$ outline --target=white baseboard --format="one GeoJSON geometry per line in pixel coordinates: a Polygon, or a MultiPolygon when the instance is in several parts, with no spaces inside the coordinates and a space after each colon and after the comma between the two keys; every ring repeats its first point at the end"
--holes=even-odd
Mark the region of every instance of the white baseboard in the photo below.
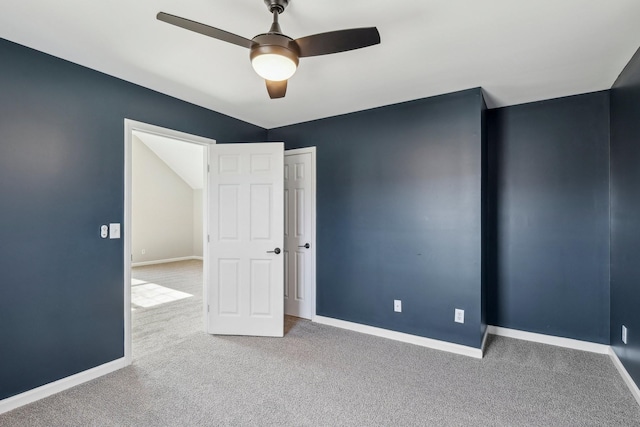
{"type": "Polygon", "coordinates": [[[161,264],[173,262],[192,260],[203,260],[203,256],[188,256],[186,257],[182,257],[166,259],[157,260],[131,263],[132,268],[133,267],[145,266],[150,265],[161,264]]]}
{"type": "Polygon", "coordinates": [[[8,398],[0,400],[0,414],[10,411],[19,407],[36,401],[68,389],[128,366],[124,357],[119,359],[73,375],[8,398]]]}
{"type": "Polygon", "coordinates": [[[623,380],[631,392],[631,393],[640,406],[640,390],[618,357],[614,350],[610,346],[609,351],[609,355],[614,365],[617,369],[623,380]]]}
{"type": "Polygon", "coordinates": [[[545,344],[572,349],[584,351],[601,354],[609,354],[609,346],[607,345],[572,339],[541,334],[494,326],[488,326],[487,330],[490,334],[512,338],[545,344]]]}
{"type": "Polygon", "coordinates": [[[482,349],[462,345],[399,332],[356,323],[337,319],[320,316],[314,316],[313,321],[322,324],[380,337],[394,340],[448,352],[481,359],[483,355],[482,349]]]}

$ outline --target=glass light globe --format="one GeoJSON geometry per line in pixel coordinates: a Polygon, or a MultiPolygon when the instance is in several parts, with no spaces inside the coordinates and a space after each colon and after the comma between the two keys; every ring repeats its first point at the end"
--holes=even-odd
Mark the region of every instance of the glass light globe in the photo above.
{"type": "Polygon", "coordinates": [[[266,80],[275,81],[281,81],[289,79],[295,72],[297,67],[294,61],[284,56],[276,54],[262,54],[252,58],[252,65],[257,74],[266,80]]]}

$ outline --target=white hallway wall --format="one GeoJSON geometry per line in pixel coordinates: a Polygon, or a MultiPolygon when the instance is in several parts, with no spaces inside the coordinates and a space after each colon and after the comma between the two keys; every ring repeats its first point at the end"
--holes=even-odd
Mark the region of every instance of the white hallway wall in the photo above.
{"type": "Polygon", "coordinates": [[[132,262],[136,263],[195,256],[202,256],[202,190],[194,189],[189,185],[135,135],[132,142],[132,262]]]}

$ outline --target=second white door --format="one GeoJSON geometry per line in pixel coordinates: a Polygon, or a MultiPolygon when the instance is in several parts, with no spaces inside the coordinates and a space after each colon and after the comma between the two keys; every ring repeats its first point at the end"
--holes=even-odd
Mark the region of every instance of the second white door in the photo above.
{"type": "Polygon", "coordinates": [[[284,285],[284,310],[286,314],[303,318],[311,319],[313,314],[313,290],[312,281],[315,275],[314,267],[315,259],[313,212],[315,195],[313,189],[314,172],[313,167],[313,150],[293,150],[289,152],[285,151],[284,176],[284,200],[285,204],[284,245],[285,280],[284,285]]]}

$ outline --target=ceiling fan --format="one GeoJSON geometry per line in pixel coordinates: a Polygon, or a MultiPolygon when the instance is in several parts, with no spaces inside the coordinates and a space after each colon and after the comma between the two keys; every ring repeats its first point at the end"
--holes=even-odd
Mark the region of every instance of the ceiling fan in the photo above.
{"type": "Polygon", "coordinates": [[[312,35],[296,39],[284,35],[278,22],[279,14],[283,13],[290,0],[263,0],[273,15],[273,22],[269,31],[256,36],[251,40],[201,23],[162,12],[157,14],[158,20],[226,42],[250,49],[250,57],[254,70],[265,80],[270,99],[281,98],[285,96],[287,87],[287,81],[296,71],[300,58],[330,54],[367,47],[380,43],[380,36],[377,28],[372,27],[348,29],[312,35]]]}

